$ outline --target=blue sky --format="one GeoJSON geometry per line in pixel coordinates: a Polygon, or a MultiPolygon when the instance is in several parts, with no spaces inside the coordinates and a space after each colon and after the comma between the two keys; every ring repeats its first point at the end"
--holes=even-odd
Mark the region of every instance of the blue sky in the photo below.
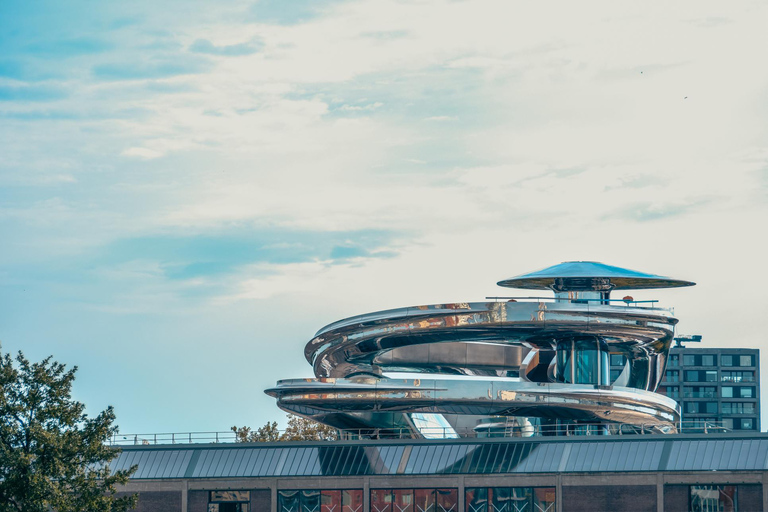
{"type": "Polygon", "coordinates": [[[498,293],[497,280],[566,260],[587,259],[697,281],[697,288],[636,294],[676,307],[681,332],[703,334],[706,345],[765,346],[760,309],[768,182],[768,69],[761,64],[768,10],[763,2],[689,2],[654,6],[617,2],[535,4],[503,1],[310,1],[26,2],[0,2],[0,340],[3,349],[80,366],[75,394],[94,411],[114,404],[123,432],[225,430],[233,424],[259,425],[283,415],[261,391],[281,378],[311,376],[302,348],[318,328],[337,319],[372,310],[421,303],[475,300],[498,293]]]}

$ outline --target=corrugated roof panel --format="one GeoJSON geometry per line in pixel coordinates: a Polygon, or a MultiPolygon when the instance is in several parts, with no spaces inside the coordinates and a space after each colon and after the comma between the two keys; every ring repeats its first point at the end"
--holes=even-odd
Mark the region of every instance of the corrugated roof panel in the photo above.
{"type": "Polygon", "coordinates": [[[124,470],[134,465],[138,467],[133,479],[164,478],[182,478],[187,474],[194,478],[281,476],[395,474],[407,447],[409,453],[404,474],[456,474],[570,472],[673,471],[703,471],[718,470],[751,471],[768,469],[768,435],[725,437],[719,436],[648,438],[636,437],[619,439],[513,440],[494,442],[418,442],[386,445],[330,443],[313,445],[259,446],[187,446],[183,448],[141,447],[126,447],[110,464],[113,471],[124,470]]]}

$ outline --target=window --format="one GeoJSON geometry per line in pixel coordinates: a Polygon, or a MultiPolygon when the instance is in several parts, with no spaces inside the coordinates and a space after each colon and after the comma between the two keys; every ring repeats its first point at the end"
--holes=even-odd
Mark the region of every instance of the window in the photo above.
{"type": "Polygon", "coordinates": [[[668,382],[678,382],[679,380],[679,372],[677,371],[669,371],[669,370],[665,372],[665,380],[668,382]]]}
{"type": "Polygon", "coordinates": [[[465,491],[465,512],[554,512],[556,488],[552,487],[520,487],[504,488],[500,487],[488,488],[472,488],[468,487],[465,491]]]}
{"type": "Polygon", "coordinates": [[[684,355],[683,358],[683,365],[686,366],[696,366],[696,361],[694,356],[692,355],[684,355]]]}
{"type": "Polygon", "coordinates": [[[680,366],[679,365],[679,355],[675,354],[669,356],[669,360],[668,365],[674,367],[680,366]]]}
{"type": "Polygon", "coordinates": [[[701,365],[704,366],[715,366],[715,356],[713,355],[702,355],[701,358],[701,365]]]}
{"type": "Polygon", "coordinates": [[[738,511],[737,498],[737,487],[732,485],[694,485],[690,487],[690,511],[695,512],[734,512],[738,511]]]}
{"type": "Polygon", "coordinates": [[[755,414],[755,404],[751,402],[722,402],[722,410],[723,414],[755,414]]]}
{"type": "Polygon", "coordinates": [[[740,397],[743,398],[753,398],[754,396],[754,388],[752,387],[741,387],[740,390],[740,397]]]}
{"type": "Polygon", "coordinates": [[[670,398],[676,399],[679,398],[679,387],[677,386],[672,386],[664,388],[660,388],[660,393],[670,398]]]}
{"type": "Polygon", "coordinates": [[[754,382],[754,372],[750,371],[723,371],[721,374],[721,381],[726,382],[754,382]]]}
{"type": "Polygon", "coordinates": [[[721,389],[721,396],[725,398],[733,398],[734,396],[734,387],[727,386],[723,386],[721,389]]]}
{"type": "MultiPolygon", "coordinates": [[[[362,512],[363,500],[363,492],[361,488],[351,490],[278,490],[278,512],[362,512]]],[[[375,510],[373,501],[374,496],[372,491],[371,496],[371,511],[375,510]]],[[[390,508],[387,512],[392,512],[390,508]]],[[[391,501],[389,504],[391,509],[391,501]]],[[[381,512],[385,512],[382,508],[381,512]]]]}
{"type": "Polygon", "coordinates": [[[685,402],[685,412],[692,414],[717,414],[718,410],[718,406],[717,402],[685,402]]]}
{"type": "Polygon", "coordinates": [[[721,358],[721,366],[729,367],[734,366],[734,356],[728,355],[722,355],[721,358]]]}
{"type": "MultiPolygon", "coordinates": [[[[458,505],[458,489],[450,489],[419,488],[421,489],[371,489],[370,494],[370,512],[456,512],[458,505]]],[[[346,508],[341,512],[362,512],[362,492],[360,496],[359,508],[356,510],[352,508],[346,508]]]]}
{"type": "Polygon", "coordinates": [[[742,419],[741,420],[741,429],[744,430],[754,430],[754,420],[751,418],[744,418],[742,419]]]}
{"type": "Polygon", "coordinates": [[[716,382],[717,380],[717,371],[705,371],[705,381],[708,382],[716,382]]]}
{"type": "Polygon", "coordinates": [[[691,387],[684,387],[684,398],[716,398],[717,396],[716,387],[712,386],[695,386],[691,387]]]}
{"type": "Polygon", "coordinates": [[[625,356],[620,354],[611,354],[610,357],[610,365],[613,366],[624,366],[625,362],[625,356]]]}
{"type": "Polygon", "coordinates": [[[210,491],[209,494],[208,512],[248,512],[250,499],[250,491],[236,491],[229,490],[225,491],[210,491]]]}
{"type": "Polygon", "coordinates": [[[739,358],[740,361],[739,366],[754,366],[753,360],[753,356],[749,355],[741,355],[739,358]]]}

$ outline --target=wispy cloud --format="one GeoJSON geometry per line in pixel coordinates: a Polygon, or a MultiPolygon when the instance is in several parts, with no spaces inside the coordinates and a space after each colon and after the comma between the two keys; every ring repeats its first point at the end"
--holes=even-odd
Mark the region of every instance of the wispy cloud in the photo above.
{"type": "Polygon", "coordinates": [[[252,40],[248,42],[228,45],[221,45],[217,46],[206,39],[196,39],[190,47],[190,51],[197,53],[201,53],[222,56],[237,56],[250,55],[261,51],[264,46],[263,42],[259,40],[252,40]]]}

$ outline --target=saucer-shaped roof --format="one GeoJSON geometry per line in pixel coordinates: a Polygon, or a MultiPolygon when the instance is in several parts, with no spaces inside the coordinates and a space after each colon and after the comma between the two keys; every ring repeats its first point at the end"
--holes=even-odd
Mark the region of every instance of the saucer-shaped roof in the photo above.
{"type": "Polygon", "coordinates": [[[524,289],[553,289],[557,280],[600,279],[608,279],[612,289],[631,289],[664,288],[691,286],[695,283],[608,265],[599,262],[579,261],[566,262],[533,272],[503,280],[498,282],[499,286],[524,289]]]}

